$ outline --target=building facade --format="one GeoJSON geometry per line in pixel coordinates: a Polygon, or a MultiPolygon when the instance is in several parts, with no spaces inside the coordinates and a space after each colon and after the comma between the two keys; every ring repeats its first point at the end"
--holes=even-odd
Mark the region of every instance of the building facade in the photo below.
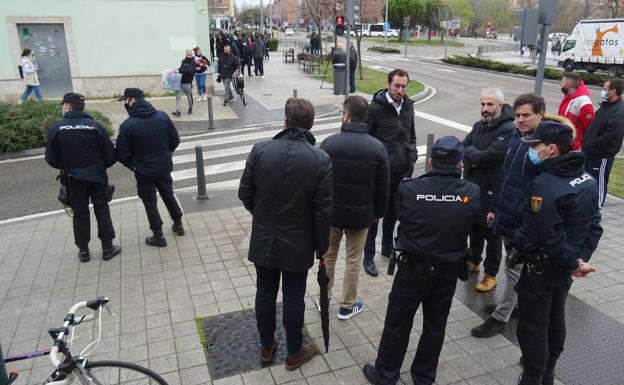
{"type": "Polygon", "coordinates": [[[207,12],[208,0],[57,0],[51,1],[21,0],[3,2],[0,12],[0,17],[7,27],[0,32],[0,100],[15,100],[23,91],[25,87],[18,70],[23,49],[30,48],[34,53],[44,98],[57,98],[67,92],[78,92],[88,96],[111,96],[120,93],[125,87],[138,87],[153,94],[163,93],[160,86],[162,70],[178,68],[186,50],[199,45],[209,52],[209,24],[207,12]]]}

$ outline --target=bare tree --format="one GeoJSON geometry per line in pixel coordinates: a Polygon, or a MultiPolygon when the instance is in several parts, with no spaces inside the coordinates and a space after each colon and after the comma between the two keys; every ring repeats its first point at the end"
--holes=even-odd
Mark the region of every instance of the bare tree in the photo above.
{"type": "MultiPolygon", "coordinates": [[[[317,27],[319,35],[321,38],[321,42],[323,41],[322,36],[322,22],[327,19],[334,19],[337,14],[337,5],[343,2],[339,0],[303,0],[302,4],[307,15],[313,20],[317,27]]],[[[321,64],[323,60],[323,55],[321,55],[321,64]]]]}

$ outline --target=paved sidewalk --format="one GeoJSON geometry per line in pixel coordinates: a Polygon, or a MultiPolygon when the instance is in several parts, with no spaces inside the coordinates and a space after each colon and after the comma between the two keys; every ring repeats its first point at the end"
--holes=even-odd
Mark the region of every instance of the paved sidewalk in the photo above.
{"type": "MultiPolygon", "coordinates": [[[[293,95],[293,89],[297,90],[297,96],[308,99],[315,105],[318,115],[339,109],[344,99],[344,95],[334,95],[332,85],[326,83],[320,90],[320,81],[300,69],[297,63],[284,63],[282,59],[282,52],[271,52],[271,59],[264,62],[265,74],[263,78],[245,76],[245,94],[248,105],[244,107],[239,97],[235,93],[235,100],[226,107],[222,105],[224,88],[223,84],[216,83],[216,74],[213,80],[215,94],[213,98],[213,110],[216,129],[229,128],[277,122],[283,118],[283,110],[286,100],[293,95]]],[[[188,104],[186,96],[182,96],[181,107],[182,116],[178,118],[170,115],[182,133],[205,132],[207,128],[208,110],[206,101],[197,102],[196,88],[194,86],[193,95],[195,99],[192,116],[187,114],[188,104]]],[[[115,129],[128,117],[122,103],[115,100],[95,100],[87,102],[87,107],[101,112],[110,118],[115,129]]],[[[168,97],[156,97],[147,99],[158,109],[170,113],[175,111],[175,96],[168,97]]]]}
{"type": "MultiPolygon", "coordinates": [[[[211,381],[195,322],[195,317],[206,317],[254,307],[255,271],[246,258],[252,218],[235,199],[216,198],[208,201],[206,211],[189,213],[183,217],[188,235],[179,238],[166,230],[169,246],[161,249],[145,246],[143,239],[149,232],[143,206],[137,199],[111,206],[114,224],[123,249],[121,256],[107,262],[100,261],[99,242],[92,242],[93,261],[84,264],[78,262],[72,234],[70,218],[64,215],[0,226],[0,309],[0,338],[5,354],[14,354],[49,347],[52,341],[45,330],[61,325],[64,314],[73,302],[108,295],[117,318],[104,317],[103,337],[95,358],[125,359],[145,365],[164,375],[170,385],[219,384],[366,384],[360,369],[363,364],[374,360],[382,329],[392,277],[383,275],[373,279],[362,272],[359,293],[366,306],[363,313],[346,322],[335,319],[344,266],[344,244],[337,269],[337,284],[330,310],[331,328],[330,352],[318,356],[298,370],[287,373],[281,365],[216,381],[211,381]]],[[[519,348],[502,335],[484,341],[470,337],[469,330],[483,321],[456,294],[447,328],[447,334],[438,372],[438,384],[515,384],[519,372],[518,364],[519,348]]],[[[600,272],[584,280],[576,280],[572,290],[573,294],[618,322],[619,330],[624,329],[624,262],[620,257],[624,227],[624,201],[610,197],[603,216],[605,235],[593,260],[600,272]]],[[[321,342],[320,318],[313,301],[318,292],[316,273],[313,269],[309,275],[306,302],[306,327],[319,346],[321,342]]],[[[51,370],[46,357],[10,365],[23,369],[17,385],[41,383],[51,370]]],[[[421,329],[422,313],[416,317],[402,376],[403,383],[410,384],[409,367],[421,329]]],[[[77,345],[84,346],[93,337],[94,325],[86,325],[79,329],[77,345]]],[[[219,190],[208,195],[235,196],[236,190],[219,190]]],[[[458,282],[458,291],[473,291],[470,283],[458,282]]],[[[385,270],[386,261],[379,261],[380,270],[385,270]]]]}

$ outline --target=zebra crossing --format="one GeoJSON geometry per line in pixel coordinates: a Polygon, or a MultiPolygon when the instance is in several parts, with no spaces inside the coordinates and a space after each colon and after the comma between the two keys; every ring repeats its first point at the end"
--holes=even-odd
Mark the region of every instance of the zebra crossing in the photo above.
{"type": "MultiPolygon", "coordinates": [[[[198,145],[202,146],[204,169],[208,188],[225,188],[237,186],[245,166],[246,159],[254,144],[262,141],[269,140],[281,131],[282,127],[266,126],[226,131],[221,131],[184,137],[173,157],[174,169],[172,173],[175,188],[177,189],[193,186],[196,182],[197,175],[196,168],[195,147],[198,145]]],[[[331,135],[339,132],[341,124],[339,116],[316,119],[312,131],[316,139],[316,145],[319,146],[322,141],[331,135]]],[[[426,150],[426,146],[419,146],[418,150],[422,155],[426,150]]],[[[424,156],[418,160],[424,161],[424,156]]]]}

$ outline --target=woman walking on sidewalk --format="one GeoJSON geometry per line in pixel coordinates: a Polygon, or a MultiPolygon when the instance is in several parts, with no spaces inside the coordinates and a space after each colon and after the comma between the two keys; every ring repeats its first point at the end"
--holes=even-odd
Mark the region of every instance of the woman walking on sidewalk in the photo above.
{"type": "Polygon", "coordinates": [[[43,99],[39,89],[40,84],[37,72],[37,68],[34,61],[34,56],[32,50],[28,49],[24,49],[21,56],[21,65],[23,76],[24,81],[26,85],[26,89],[20,98],[20,102],[25,101],[30,95],[33,90],[38,101],[43,99]]]}
{"type": "Polygon", "coordinates": [[[198,95],[197,101],[207,100],[206,93],[206,88],[205,84],[208,71],[208,67],[210,66],[210,60],[203,55],[200,47],[195,47],[193,50],[194,54],[195,64],[195,79],[197,87],[198,95]]]}

